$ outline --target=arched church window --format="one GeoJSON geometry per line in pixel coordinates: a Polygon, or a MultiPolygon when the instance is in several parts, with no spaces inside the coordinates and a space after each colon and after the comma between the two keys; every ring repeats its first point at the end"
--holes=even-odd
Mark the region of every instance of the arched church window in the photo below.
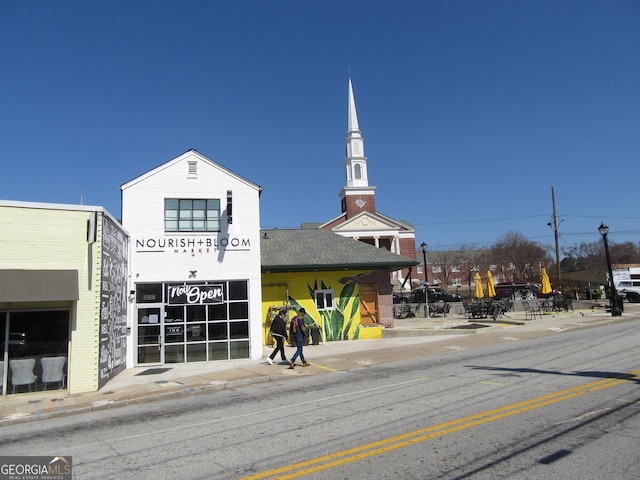
{"type": "Polygon", "coordinates": [[[360,179],[362,178],[361,169],[361,165],[357,164],[354,167],[354,175],[355,179],[360,179]]]}

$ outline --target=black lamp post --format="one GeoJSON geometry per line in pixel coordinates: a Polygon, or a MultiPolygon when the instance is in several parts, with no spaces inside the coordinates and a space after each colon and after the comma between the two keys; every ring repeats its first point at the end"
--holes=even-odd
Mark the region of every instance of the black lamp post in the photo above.
{"type": "Polygon", "coordinates": [[[608,237],[609,227],[601,223],[602,224],[598,227],[598,231],[603,238],[605,250],[608,272],[609,277],[610,293],[610,306],[612,316],[621,316],[621,311],[618,305],[618,297],[613,278],[612,268],[609,249],[608,244],[608,237]]]}
{"type": "Polygon", "coordinates": [[[426,312],[425,314],[428,319],[430,315],[429,312],[428,288],[427,262],[426,260],[427,244],[424,242],[422,242],[420,246],[421,246],[421,250],[423,255],[424,270],[425,278],[425,292],[426,312]]]}

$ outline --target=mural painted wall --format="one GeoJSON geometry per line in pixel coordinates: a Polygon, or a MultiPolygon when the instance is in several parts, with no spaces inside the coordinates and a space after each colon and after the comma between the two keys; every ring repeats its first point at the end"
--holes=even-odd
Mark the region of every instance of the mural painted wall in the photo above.
{"type": "Polygon", "coordinates": [[[112,378],[126,367],[127,298],[127,279],[128,267],[127,263],[128,251],[128,237],[121,227],[107,217],[103,217],[102,234],[102,260],[100,321],[99,388],[103,386],[112,378]]]}
{"type": "MultiPolygon", "coordinates": [[[[262,275],[262,289],[263,339],[269,345],[268,330],[272,316],[282,307],[288,303],[289,308],[297,310],[301,307],[305,308],[307,314],[304,320],[310,328],[319,328],[322,342],[333,341],[354,340],[359,338],[361,329],[360,320],[360,304],[359,287],[357,283],[345,280],[349,277],[371,274],[371,271],[350,271],[347,276],[343,270],[335,272],[311,272],[267,273],[262,275]],[[333,309],[325,309],[332,291],[336,295],[332,302],[333,309]],[[316,301],[316,291],[320,291],[319,300],[316,301]]],[[[294,315],[288,314],[287,319],[294,315]]]]}

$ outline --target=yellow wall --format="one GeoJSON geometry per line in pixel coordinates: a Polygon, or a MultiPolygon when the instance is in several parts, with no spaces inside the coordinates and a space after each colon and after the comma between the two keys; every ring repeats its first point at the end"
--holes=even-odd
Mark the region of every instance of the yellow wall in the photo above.
{"type": "Polygon", "coordinates": [[[373,339],[378,339],[382,338],[382,332],[384,327],[380,325],[373,326],[364,326],[360,328],[359,335],[358,339],[362,340],[373,339]]]}
{"type": "MultiPolygon", "coordinates": [[[[78,270],[79,298],[75,308],[69,303],[71,337],[68,366],[68,386],[71,394],[98,390],[98,378],[101,262],[101,242],[99,241],[90,246],[87,242],[87,221],[94,211],[39,208],[29,208],[0,206],[0,269],[47,270],[78,270]]],[[[99,215],[99,239],[103,216],[99,215]]],[[[25,307],[12,305],[12,308],[25,307]]]]}
{"type": "Polygon", "coordinates": [[[337,340],[336,336],[337,330],[335,326],[340,324],[341,332],[340,339],[358,339],[361,331],[360,323],[359,300],[359,290],[357,285],[341,283],[339,279],[372,273],[369,271],[338,271],[334,272],[303,272],[281,273],[262,273],[262,302],[263,340],[265,344],[270,345],[272,341],[267,333],[270,325],[269,308],[284,306],[289,299],[289,306],[296,310],[300,307],[306,308],[308,324],[310,316],[315,323],[321,327],[322,342],[337,340]],[[317,310],[313,294],[314,289],[332,289],[335,293],[335,303],[337,307],[343,307],[342,312],[326,312],[322,313],[317,310]],[[334,339],[330,337],[332,331],[334,339]],[[343,294],[342,300],[338,298],[343,294]]]}

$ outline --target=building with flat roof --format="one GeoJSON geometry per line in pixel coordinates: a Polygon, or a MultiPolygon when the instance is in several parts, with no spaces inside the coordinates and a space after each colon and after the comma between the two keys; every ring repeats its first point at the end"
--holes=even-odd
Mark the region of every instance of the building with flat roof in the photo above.
{"type": "Polygon", "coordinates": [[[0,369],[3,395],[37,390],[66,389],[72,394],[97,390],[125,367],[127,330],[126,315],[127,307],[128,233],[103,207],[7,201],[0,201],[0,290],[0,369]]]}

